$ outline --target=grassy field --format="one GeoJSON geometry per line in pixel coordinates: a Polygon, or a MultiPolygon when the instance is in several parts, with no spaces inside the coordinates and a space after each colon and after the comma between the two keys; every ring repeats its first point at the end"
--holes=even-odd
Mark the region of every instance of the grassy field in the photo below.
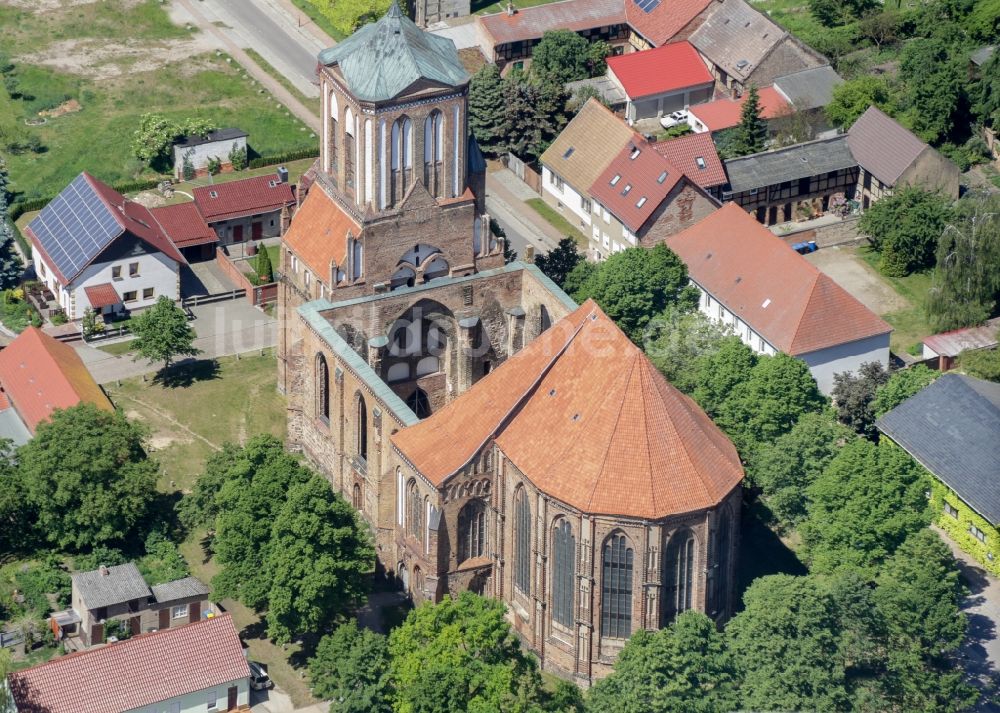
{"type": "Polygon", "coordinates": [[[266,350],[264,356],[223,357],[214,362],[200,361],[193,373],[190,385],[168,388],[158,383],[137,378],[123,381],[121,386],[108,386],[108,392],[114,404],[150,429],[150,444],[154,457],[162,464],[160,487],[164,492],[189,490],[203,470],[205,459],[225,442],[242,442],[255,434],[268,433],[284,438],[286,419],[284,400],[276,393],[276,367],[274,350],[266,350]]]}
{"type": "Polygon", "coordinates": [[[759,11],[766,14],[773,20],[783,27],[808,43],[811,37],[815,37],[823,33],[825,29],[815,18],[810,11],[808,2],[804,0],[751,0],[751,5],[759,11]]]}
{"type": "Polygon", "coordinates": [[[587,238],[575,227],[570,223],[557,211],[540,198],[532,198],[524,202],[533,209],[543,218],[564,235],[573,237],[581,248],[586,248],[588,244],[587,238]]]}
{"type": "Polygon", "coordinates": [[[303,14],[328,35],[336,41],[340,41],[346,38],[346,35],[336,28],[326,17],[321,14],[313,3],[309,0],[292,0],[292,2],[303,14]]]}
{"type": "Polygon", "coordinates": [[[38,152],[25,151],[7,157],[13,188],[28,198],[56,193],[84,168],[108,183],[150,177],[156,173],[130,155],[129,142],[142,113],[155,112],[173,119],[204,118],[219,126],[237,126],[247,131],[252,152],[270,154],[311,147],[316,140],[311,131],[272,98],[229,57],[208,52],[197,34],[172,24],[163,6],[155,0],[133,2],[106,0],[43,13],[0,5],[0,26],[4,27],[3,51],[12,58],[22,98],[12,99],[7,91],[0,88],[0,134],[22,133],[38,138],[45,150],[38,152]],[[39,112],[58,108],[71,109],[37,127],[24,124],[41,120],[39,112]]]}
{"type": "MultiPolygon", "coordinates": [[[[472,0],[471,5],[471,9],[472,13],[482,15],[496,13],[506,10],[507,4],[507,0],[472,0]]],[[[559,0],[513,0],[513,4],[515,8],[521,9],[550,3],[559,0]]]]}
{"type": "Polygon", "coordinates": [[[128,354],[132,351],[132,339],[129,340],[98,346],[96,348],[106,353],[118,356],[128,354]]]}
{"type": "MultiPolygon", "coordinates": [[[[899,278],[888,277],[879,273],[880,277],[911,303],[909,308],[881,315],[894,329],[891,339],[891,350],[897,354],[914,352],[924,338],[934,333],[925,316],[923,305],[932,283],[932,271],[926,271],[899,278]]],[[[866,247],[858,247],[855,253],[876,271],[880,255],[866,247]]]]}
{"type": "Polygon", "coordinates": [[[319,115],[321,110],[319,98],[317,97],[311,98],[302,93],[301,91],[262,56],[252,48],[246,48],[245,51],[251,58],[258,65],[273,78],[277,81],[299,101],[311,109],[315,114],[319,115]]]}

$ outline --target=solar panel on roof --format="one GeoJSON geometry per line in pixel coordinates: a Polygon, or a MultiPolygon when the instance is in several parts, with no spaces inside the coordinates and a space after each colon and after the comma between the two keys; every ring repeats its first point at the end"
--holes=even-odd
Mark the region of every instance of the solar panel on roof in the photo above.
{"type": "Polygon", "coordinates": [[[55,263],[54,267],[69,279],[73,279],[94,257],[122,232],[122,228],[83,175],[80,175],[43,209],[30,225],[43,249],[55,263]]]}
{"type": "Polygon", "coordinates": [[[647,13],[648,13],[655,9],[659,5],[661,0],[636,0],[636,3],[640,9],[647,13]]]}

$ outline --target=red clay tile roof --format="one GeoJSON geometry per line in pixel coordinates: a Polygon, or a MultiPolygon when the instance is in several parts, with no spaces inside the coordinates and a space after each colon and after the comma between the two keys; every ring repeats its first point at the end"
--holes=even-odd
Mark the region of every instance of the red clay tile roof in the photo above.
{"type": "Polygon", "coordinates": [[[628,24],[651,43],[658,46],[667,43],[690,23],[711,4],[712,0],[663,0],[649,12],[643,11],[634,0],[623,0],[628,24]]]}
{"type": "Polygon", "coordinates": [[[209,223],[249,216],[280,210],[284,205],[293,205],[295,201],[290,184],[282,182],[275,173],[250,178],[195,188],[193,192],[195,203],[202,216],[209,223]]]}
{"type": "Polygon", "coordinates": [[[439,485],[460,469],[493,437],[501,451],[542,491],[584,512],[654,519],[714,506],[742,481],[743,471],[734,447],[697,405],[669,384],[647,358],[590,299],[464,393],[424,421],[404,429],[392,436],[393,445],[427,478],[439,485]]]}
{"type": "Polygon", "coordinates": [[[703,60],[691,44],[685,41],[663,45],[655,49],[612,56],[607,59],[607,66],[621,84],[627,96],[632,100],[651,95],[656,95],[703,85],[711,85],[714,81],[703,60]]]}
{"type": "Polygon", "coordinates": [[[172,242],[178,247],[183,247],[218,242],[218,236],[207,224],[199,212],[195,203],[190,202],[173,205],[153,208],[151,212],[172,242]]]}
{"type": "Polygon", "coordinates": [[[85,288],[85,293],[92,308],[97,309],[122,303],[122,299],[118,294],[112,283],[101,283],[101,284],[89,286],[85,288]]]}
{"type": "Polygon", "coordinates": [[[620,220],[633,234],[638,232],[683,176],[682,172],[663,157],[647,142],[636,134],[632,141],[624,147],[589,188],[589,193],[620,220]]]}
{"type": "Polygon", "coordinates": [[[729,203],[687,229],[666,239],[666,244],[687,264],[690,278],[779,350],[791,355],[799,355],[889,332],[890,326],[734,203],[729,203]]]}
{"type": "Polygon", "coordinates": [[[179,263],[186,264],[186,261],[171,241],[148,208],[136,202],[129,200],[109,186],[84,172],[83,174],[99,196],[111,209],[116,218],[123,228],[179,263]]]}
{"type": "Polygon", "coordinates": [[[476,20],[496,45],[525,40],[541,38],[546,31],[560,29],[578,31],[605,26],[626,23],[626,18],[622,0],[564,0],[557,2],[521,9],[511,16],[504,12],[477,17],[476,20]]]}
{"type": "Polygon", "coordinates": [[[361,226],[316,184],[312,187],[295,216],[283,239],[284,244],[324,283],[331,287],[331,264],[344,267],[346,256],[348,231],[358,238],[361,231],[361,226]]]}
{"type": "MultiPolygon", "coordinates": [[[[748,94],[744,93],[740,99],[736,100],[726,98],[689,107],[688,112],[704,123],[710,132],[714,132],[733,127],[739,123],[742,106],[748,94]]],[[[772,119],[789,110],[791,105],[770,85],[759,89],[761,116],[765,119],[772,119]]]]}
{"type": "Polygon", "coordinates": [[[0,352],[0,386],[12,402],[32,434],[40,422],[47,420],[55,409],[68,408],[82,402],[92,403],[99,408],[112,412],[113,406],[91,375],[74,349],[34,327],[29,327],[0,352]]]}
{"type": "Polygon", "coordinates": [[[870,106],[849,129],[847,142],[853,156],[862,167],[888,186],[894,186],[902,174],[917,158],[928,145],[897,122],[874,106],[870,106]]]}
{"type": "Polygon", "coordinates": [[[22,712],[45,711],[55,713],[119,713],[152,705],[186,694],[200,691],[250,677],[250,670],[239,638],[229,613],[184,626],[141,635],[97,649],[73,653],[9,675],[17,709],[22,712]]]}
{"type": "Polygon", "coordinates": [[[693,133],[653,144],[653,148],[695,183],[706,189],[712,188],[727,183],[727,177],[713,141],[709,132],[693,133]],[[699,158],[703,160],[703,168],[698,162],[699,158]]]}

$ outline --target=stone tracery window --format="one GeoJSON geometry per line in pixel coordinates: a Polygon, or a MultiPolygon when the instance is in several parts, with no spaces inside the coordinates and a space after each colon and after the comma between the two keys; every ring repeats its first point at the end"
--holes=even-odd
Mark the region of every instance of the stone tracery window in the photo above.
{"type": "Polygon", "coordinates": [[[357,453],[359,457],[367,462],[368,454],[368,431],[367,410],[365,401],[363,397],[359,395],[357,406],[357,453]]]}
{"type": "Polygon", "coordinates": [[[632,586],[634,553],[625,535],[618,533],[608,538],[604,545],[602,575],[602,598],[601,602],[602,622],[602,636],[614,638],[626,638],[631,635],[632,621],[632,586]]]}
{"type": "Polygon", "coordinates": [[[695,538],[691,531],[685,529],[677,532],[672,536],[664,553],[664,624],[673,621],[677,615],[691,608],[692,604],[694,580],[695,538]]]}
{"type": "Polygon", "coordinates": [[[422,540],[423,530],[423,504],[415,480],[411,479],[407,484],[406,497],[406,530],[409,535],[419,540],[422,540]]]}
{"type": "Polygon", "coordinates": [[[574,606],[576,542],[569,520],[561,519],[554,529],[553,536],[552,580],[552,616],[554,621],[566,627],[572,627],[574,622],[574,606]]]}
{"type": "Polygon", "coordinates": [[[515,586],[524,594],[530,594],[531,566],[531,512],[525,487],[520,487],[515,495],[514,501],[515,533],[515,586]]]}
{"type": "Polygon", "coordinates": [[[316,416],[328,424],[330,419],[329,371],[325,355],[319,353],[316,357],[315,375],[316,383],[316,416]]]}
{"type": "Polygon", "coordinates": [[[459,514],[458,523],[459,555],[458,559],[460,563],[472,558],[481,557],[486,554],[486,509],[484,503],[480,500],[472,500],[463,507],[459,514]]]}

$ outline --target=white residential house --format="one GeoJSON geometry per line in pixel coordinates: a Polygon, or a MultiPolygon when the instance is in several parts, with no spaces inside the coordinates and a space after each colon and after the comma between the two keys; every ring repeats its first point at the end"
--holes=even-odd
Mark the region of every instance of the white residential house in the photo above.
{"type": "Polygon", "coordinates": [[[888,367],[891,327],[874,313],[734,203],[728,203],[692,227],[668,238],[666,244],[687,264],[690,281],[701,291],[700,311],[713,319],[731,326],[744,343],[760,354],[783,352],[805,361],[823,394],[831,393],[835,373],[855,371],[865,362],[878,362],[888,367]]]}
{"type": "Polygon", "coordinates": [[[177,301],[180,297],[180,265],[186,261],[153,211],[124,197],[118,192],[84,172],[77,177],[30,222],[25,231],[32,243],[33,264],[37,277],[48,289],[70,320],[81,319],[89,306],[99,314],[110,315],[152,306],[161,295],[177,301]]]}

